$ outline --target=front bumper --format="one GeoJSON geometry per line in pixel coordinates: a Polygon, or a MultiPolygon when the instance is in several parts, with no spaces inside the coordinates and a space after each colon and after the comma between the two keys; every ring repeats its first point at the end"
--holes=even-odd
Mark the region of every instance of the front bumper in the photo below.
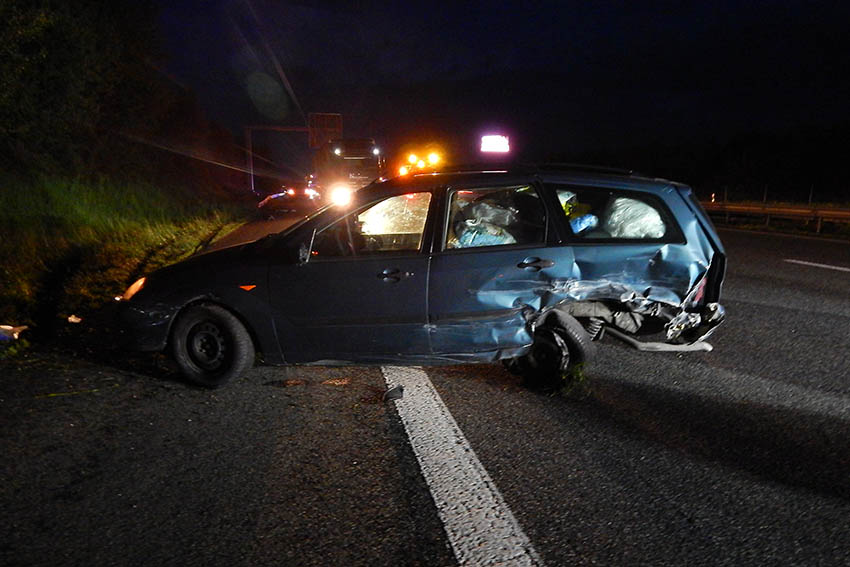
{"type": "Polygon", "coordinates": [[[130,301],[120,301],[116,314],[116,319],[120,336],[118,342],[121,347],[129,350],[146,351],[163,351],[167,344],[171,321],[174,314],[174,310],[162,307],[140,305],[130,301]]]}

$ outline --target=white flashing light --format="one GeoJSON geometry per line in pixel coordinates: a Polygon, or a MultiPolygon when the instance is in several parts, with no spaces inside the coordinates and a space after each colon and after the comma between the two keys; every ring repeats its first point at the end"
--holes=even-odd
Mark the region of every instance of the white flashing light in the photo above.
{"type": "Polygon", "coordinates": [[[334,147],[333,153],[338,156],[340,156],[342,153],[342,149],[338,147],[336,147],[335,149],[334,147]]]}
{"type": "Polygon", "coordinates": [[[372,153],[376,156],[380,155],[380,149],[378,148],[373,148],[372,153]]]}
{"type": "Polygon", "coordinates": [[[510,151],[509,140],[507,136],[503,135],[486,135],[481,137],[481,152],[486,153],[507,153],[510,151]]]}

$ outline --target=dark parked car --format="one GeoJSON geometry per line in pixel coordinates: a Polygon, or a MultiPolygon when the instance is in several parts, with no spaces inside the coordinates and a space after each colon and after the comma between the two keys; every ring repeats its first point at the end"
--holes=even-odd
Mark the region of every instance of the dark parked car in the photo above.
{"type": "Polygon", "coordinates": [[[392,179],[360,189],[347,207],[327,206],[285,231],[248,244],[196,256],[153,273],[127,290],[119,307],[126,332],[136,349],[170,351],[189,380],[208,386],[218,385],[250,368],[258,350],[266,363],[422,363],[502,361],[511,369],[542,378],[561,375],[570,367],[591,359],[594,341],[606,332],[643,350],[711,350],[704,340],[724,318],[719,302],[726,258],[718,236],[689,188],[674,182],[596,168],[527,166],[484,170],[453,170],[392,179]]]}
{"type": "Polygon", "coordinates": [[[290,183],[281,187],[279,192],[268,195],[261,200],[257,206],[259,213],[264,216],[270,216],[276,213],[294,211],[308,211],[316,209],[322,205],[322,193],[309,182],[290,183]]]}

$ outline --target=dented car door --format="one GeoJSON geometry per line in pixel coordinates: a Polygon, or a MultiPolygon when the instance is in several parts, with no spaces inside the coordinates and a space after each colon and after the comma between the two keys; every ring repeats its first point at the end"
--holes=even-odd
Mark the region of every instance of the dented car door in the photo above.
{"type": "Polygon", "coordinates": [[[432,350],[436,356],[451,359],[502,359],[508,351],[519,351],[532,343],[527,324],[528,314],[540,308],[540,288],[546,288],[553,275],[573,266],[570,248],[554,248],[547,245],[547,208],[537,187],[527,183],[509,185],[452,187],[447,190],[442,228],[432,260],[429,288],[429,325],[432,350]]]}

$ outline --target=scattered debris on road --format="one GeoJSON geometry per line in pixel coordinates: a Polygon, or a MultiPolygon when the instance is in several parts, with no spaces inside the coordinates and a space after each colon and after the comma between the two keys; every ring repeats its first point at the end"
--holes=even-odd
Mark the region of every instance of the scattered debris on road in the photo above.
{"type": "Polygon", "coordinates": [[[399,384],[389,388],[383,395],[382,399],[386,402],[387,401],[397,400],[403,398],[404,390],[403,385],[399,384]]]}
{"type": "Polygon", "coordinates": [[[20,326],[0,325],[0,341],[18,340],[20,333],[30,328],[26,325],[20,326]]]}

